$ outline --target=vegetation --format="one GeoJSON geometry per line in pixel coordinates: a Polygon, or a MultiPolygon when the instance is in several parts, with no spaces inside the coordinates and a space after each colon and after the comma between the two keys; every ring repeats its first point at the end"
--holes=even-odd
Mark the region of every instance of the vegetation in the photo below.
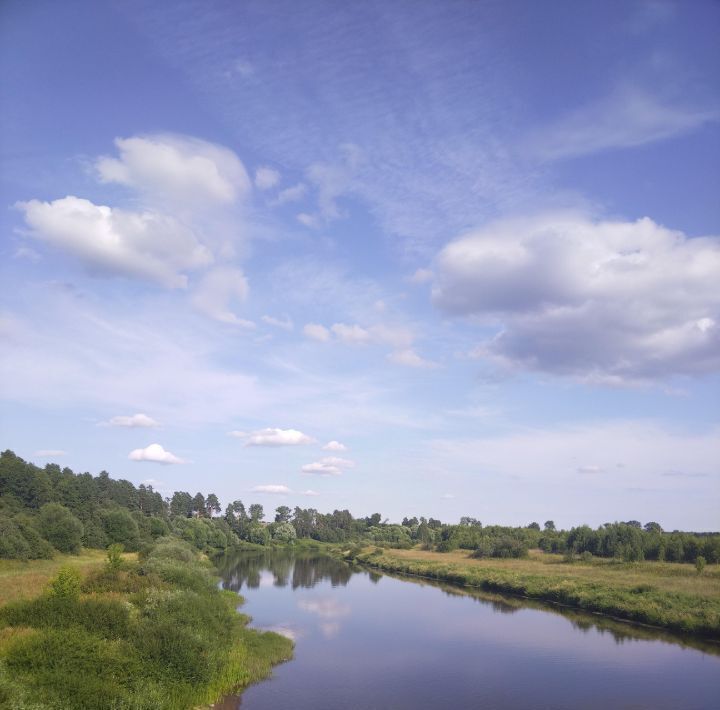
{"type": "Polygon", "coordinates": [[[532,548],[565,555],[568,562],[590,556],[634,562],[645,560],[695,563],[701,556],[710,566],[720,562],[720,535],[664,531],[658,523],[634,521],[607,523],[594,530],[584,525],[565,531],[556,529],[555,521],[533,522],[524,527],[484,526],[474,517],[461,517],[459,525],[450,525],[433,518],[403,518],[399,525],[383,519],[380,513],[357,519],[346,509],[324,514],[312,508],[278,506],[273,520],[266,523],[263,506],[254,502],[247,507],[238,499],[226,506],[223,516],[217,495],[178,491],[165,499],[150,486],[135,486],[127,480],[114,480],[104,471],[95,477],[50,464],[41,469],[22,460],[9,450],[0,455],[0,557],[12,559],[36,559],[52,557],[53,551],[79,552],[80,547],[102,549],[115,542],[132,552],[167,534],[178,535],[199,550],[210,554],[249,543],[254,545],[293,544],[302,539],[333,543],[358,542],[405,550],[419,544],[429,550],[448,553],[459,549],[473,551],[477,558],[524,558],[532,548]]]}
{"type": "Polygon", "coordinates": [[[478,558],[470,553],[457,551],[447,554],[418,549],[394,550],[373,547],[346,551],[345,558],[386,571],[419,576],[477,588],[490,592],[511,594],[565,605],[584,610],[664,628],[677,632],[690,633],[720,640],[720,570],[706,571],[699,577],[694,565],[682,565],[659,562],[625,562],[592,558],[588,561],[564,562],[562,556],[536,551],[526,559],[494,559],[478,558]]]}
{"type": "Polygon", "coordinates": [[[110,549],[106,563],[82,578],[77,565],[63,566],[39,597],[11,602],[0,609],[0,705],[21,708],[186,708],[213,702],[222,695],[266,676],[273,664],[291,657],[292,643],[283,637],[246,628],[249,618],[235,612],[240,598],[233,592],[218,590],[209,562],[188,543],[174,538],[160,538],[152,547],[142,551],[137,561],[121,557],[117,545],[110,549]]]}

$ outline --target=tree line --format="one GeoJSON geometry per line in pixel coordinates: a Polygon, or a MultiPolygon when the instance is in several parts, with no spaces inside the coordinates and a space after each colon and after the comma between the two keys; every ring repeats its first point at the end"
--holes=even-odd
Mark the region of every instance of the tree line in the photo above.
{"type": "Polygon", "coordinates": [[[268,521],[262,505],[235,500],[222,509],[218,495],[177,491],[166,499],[151,486],[112,479],[105,470],[95,477],[50,463],[43,468],[27,462],[9,450],[0,454],[0,557],[26,559],[52,557],[53,551],[76,552],[82,547],[103,549],[117,543],[132,552],[167,534],[177,535],[202,551],[223,550],[246,542],[262,545],[290,543],[299,538],[333,543],[358,542],[405,549],[419,544],[426,549],[448,552],[458,549],[468,550],[478,557],[525,557],[532,548],[565,555],[567,560],[592,557],[615,558],[630,562],[647,559],[674,562],[720,562],[720,535],[664,531],[658,523],[635,521],[607,523],[595,529],[585,525],[559,531],[552,520],[516,527],[485,525],[470,516],[461,517],[459,524],[447,524],[431,517],[406,517],[398,524],[383,519],[380,513],[356,519],[347,509],[324,514],[313,508],[279,506],[268,521]]]}

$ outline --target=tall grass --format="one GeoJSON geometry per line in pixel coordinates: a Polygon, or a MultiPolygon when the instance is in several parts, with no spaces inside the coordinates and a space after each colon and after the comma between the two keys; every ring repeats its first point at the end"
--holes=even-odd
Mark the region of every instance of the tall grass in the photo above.
{"type": "Polygon", "coordinates": [[[236,612],[240,597],[217,589],[210,564],[184,543],[165,541],[145,553],[142,562],[113,562],[86,577],[81,586],[66,584],[70,576],[65,570],[46,593],[34,599],[16,601],[0,609],[0,701],[11,707],[75,708],[93,710],[103,708],[152,708],[174,710],[212,703],[219,697],[268,675],[273,664],[291,657],[292,643],[283,637],[246,628],[248,618],[236,612]]]}

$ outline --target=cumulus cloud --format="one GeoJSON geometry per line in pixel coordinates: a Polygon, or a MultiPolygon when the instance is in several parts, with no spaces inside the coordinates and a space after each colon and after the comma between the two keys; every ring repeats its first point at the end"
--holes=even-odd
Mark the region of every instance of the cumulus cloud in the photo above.
{"type": "Polygon", "coordinates": [[[324,457],[318,461],[309,464],[303,465],[301,469],[303,473],[308,473],[322,475],[340,475],[344,469],[351,468],[355,465],[354,461],[337,457],[324,457]]]}
{"type": "Polygon", "coordinates": [[[68,196],[51,202],[33,200],[17,203],[17,207],[24,212],[25,220],[30,229],[30,236],[62,250],[77,258],[89,271],[154,281],[171,288],[186,287],[188,277],[181,272],[207,266],[212,260],[212,255],[199,241],[191,229],[168,216],[152,211],[132,212],[95,204],[85,199],[68,196]]]}
{"type": "Polygon", "coordinates": [[[437,307],[451,314],[473,316],[486,325],[495,324],[499,332],[476,349],[475,355],[495,358],[511,366],[569,375],[600,382],[632,382],[676,374],[693,374],[720,371],[720,237],[688,238],[681,232],[669,230],[646,218],[633,222],[594,222],[577,215],[562,214],[501,222],[451,242],[439,255],[432,299],[437,307]]]}
{"type": "Polygon", "coordinates": [[[96,170],[102,182],[123,184],[162,200],[185,205],[212,204],[229,204],[241,198],[251,189],[250,180],[244,166],[235,153],[224,147],[191,137],[174,135],[152,135],[128,138],[116,138],[115,143],[119,153],[119,158],[102,157],[96,161],[96,170]]]}
{"type": "Polygon", "coordinates": [[[332,440],[323,446],[322,448],[327,451],[342,452],[347,450],[347,446],[335,440],[332,440]]]}
{"type": "Polygon", "coordinates": [[[165,464],[181,464],[186,462],[165,449],[159,444],[152,444],[144,448],[132,450],[128,456],[130,460],[141,462],[144,461],[165,464]]]}
{"type": "Polygon", "coordinates": [[[261,190],[265,190],[270,189],[275,186],[280,182],[280,174],[278,171],[268,167],[263,166],[258,168],[255,173],[255,179],[254,181],[257,188],[261,190]]]}
{"type": "Polygon", "coordinates": [[[290,488],[284,485],[276,484],[266,484],[264,485],[258,485],[254,486],[250,491],[254,492],[272,494],[277,494],[281,495],[288,494],[292,491],[290,488]]]}
{"type": "Polygon", "coordinates": [[[243,272],[239,269],[228,267],[218,267],[205,274],[198,285],[192,297],[192,302],[196,309],[215,320],[247,328],[254,328],[254,322],[241,318],[230,308],[233,301],[241,303],[246,300],[249,290],[248,282],[243,272]]]}
{"type": "Polygon", "coordinates": [[[33,453],[33,456],[41,458],[47,458],[63,456],[67,455],[67,452],[65,450],[53,449],[41,449],[33,453]]]}
{"type": "Polygon", "coordinates": [[[402,366],[423,369],[433,369],[439,367],[438,363],[424,359],[411,348],[407,348],[402,350],[396,351],[388,355],[387,358],[392,363],[402,366]]]}
{"type": "Polygon", "coordinates": [[[106,426],[134,428],[149,428],[158,427],[159,423],[155,420],[147,415],[142,413],[138,413],[133,415],[120,415],[111,418],[108,422],[104,423],[106,426]]]}
{"type": "Polygon", "coordinates": [[[329,330],[320,324],[308,323],[303,327],[303,332],[306,337],[322,342],[327,342],[330,338],[330,334],[329,330]]]}
{"type": "Polygon", "coordinates": [[[232,431],[229,435],[246,440],[244,446],[270,446],[268,447],[303,445],[313,443],[313,439],[300,431],[293,429],[267,428],[252,432],[232,431]]]}
{"type": "Polygon", "coordinates": [[[311,489],[308,489],[304,491],[303,490],[302,495],[311,497],[315,497],[320,495],[321,494],[311,489]]]}

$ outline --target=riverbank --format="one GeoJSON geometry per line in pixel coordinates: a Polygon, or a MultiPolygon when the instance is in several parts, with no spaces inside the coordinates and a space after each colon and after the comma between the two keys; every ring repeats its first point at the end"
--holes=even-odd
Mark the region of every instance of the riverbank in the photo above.
{"type": "Polygon", "coordinates": [[[620,563],[606,560],[566,563],[560,555],[549,555],[534,550],[528,559],[473,559],[464,551],[445,553],[424,551],[417,548],[409,550],[365,548],[344,552],[346,559],[385,571],[417,576],[478,588],[486,591],[520,596],[536,600],[562,604],[574,608],[683,633],[693,634],[720,641],[720,565],[708,566],[700,576],[693,566],[652,562],[620,563]]]}
{"type": "Polygon", "coordinates": [[[220,591],[210,563],[186,544],[175,539],[161,542],[140,560],[96,560],[94,555],[67,565],[67,559],[3,564],[5,598],[17,598],[0,608],[0,705],[21,709],[73,707],[90,710],[110,707],[178,710],[205,706],[269,675],[273,665],[292,657],[293,642],[275,633],[263,633],[247,627],[250,618],[236,611],[243,600],[232,592],[220,591]],[[36,586],[34,595],[16,593],[23,580],[50,579],[49,587],[36,586]]]}

